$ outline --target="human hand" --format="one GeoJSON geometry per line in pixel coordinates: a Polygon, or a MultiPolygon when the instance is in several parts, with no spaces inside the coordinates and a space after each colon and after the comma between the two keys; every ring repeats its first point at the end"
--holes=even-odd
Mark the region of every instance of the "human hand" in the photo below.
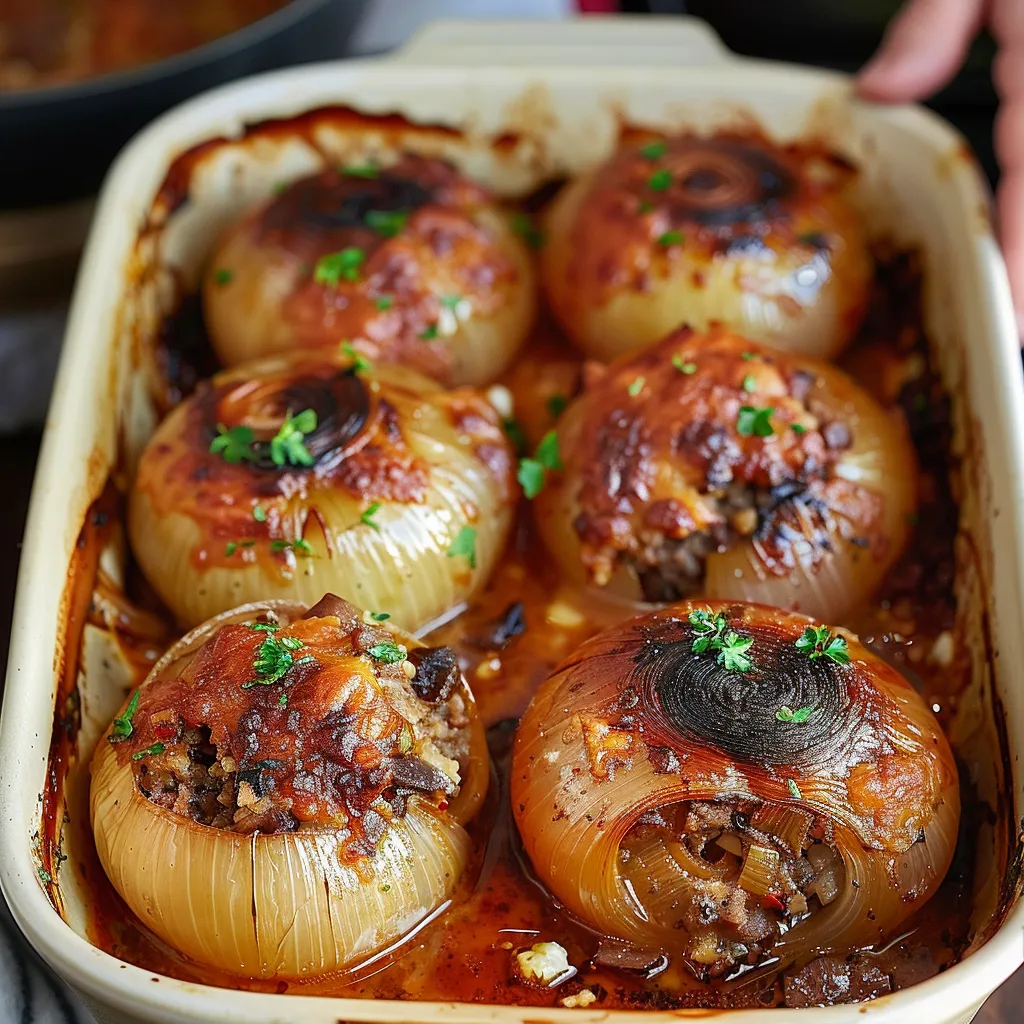
{"type": "Polygon", "coordinates": [[[1017,311],[1018,327],[1024,339],[1024,0],[911,0],[890,25],[880,49],[859,75],[857,85],[863,98],[884,102],[902,102],[923,99],[941,88],[952,79],[964,61],[971,42],[984,25],[990,29],[999,47],[993,66],[993,80],[1001,101],[994,125],[995,150],[1001,171],[997,202],[1000,237],[1017,311]]]}

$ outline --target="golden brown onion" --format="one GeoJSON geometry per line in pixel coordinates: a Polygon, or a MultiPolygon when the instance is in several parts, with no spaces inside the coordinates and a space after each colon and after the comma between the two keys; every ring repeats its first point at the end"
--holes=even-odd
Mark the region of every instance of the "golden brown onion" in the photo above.
{"type": "Polygon", "coordinates": [[[557,427],[563,473],[552,473],[535,503],[536,521],[548,548],[571,577],[604,587],[631,600],[669,601],[698,595],[769,603],[821,617],[839,617],[872,592],[903,549],[915,500],[916,474],[912,448],[899,415],[882,409],[842,372],[824,363],[768,349],[718,327],[703,336],[684,329],[637,356],[617,362],[605,372],[591,368],[583,395],[571,404],[557,427]]]}
{"type": "Polygon", "coordinates": [[[959,819],[958,777],[952,753],[933,715],[909,682],[850,635],[815,626],[805,617],[757,605],[683,603],[613,627],[580,646],[541,687],[519,725],[513,756],[510,798],[524,846],[537,874],[558,900],[595,929],[638,945],[681,955],[710,977],[775,956],[788,960],[815,950],[842,952],[882,940],[933,894],[951,863],[959,819]]]}
{"type": "Polygon", "coordinates": [[[281,601],[244,606],[199,627],[167,652],[100,741],[92,765],[91,816],[100,863],[129,907],[156,934],[189,958],[236,974],[267,978],[311,977],[344,968],[403,935],[451,895],[470,858],[470,841],[464,827],[485,798],[489,774],[485,737],[471,696],[449,648],[430,649],[329,594],[311,610],[281,601]]]}
{"type": "Polygon", "coordinates": [[[713,320],[789,351],[830,359],[853,337],[865,311],[873,268],[856,214],[842,194],[851,171],[816,148],[780,147],[760,138],[718,136],[713,138],[677,137],[623,150],[600,168],[573,181],[555,200],[548,216],[548,242],[542,253],[542,280],[552,306],[567,333],[585,353],[603,360],[646,347],[682,324],[704,330],[713,320]]]}
{"type": "Polygon", "coordinates": [[[129,506],[129,536],[138,562],[159,595],[182,623],[193,624],[244,601],[282,595],[309,604],[327,588],[372,610],[387,612],[411,632],[469,597],[484,583],[505,544],[513,512],[512,454],[493,408],[469,389],[447,392],[412,371],[396,366],[369,366],[313,353],[265,359],[221,373],[172,411],[156,431],[141,458],[129,506]],[[315,417],[315,427],[295,440],[296,425],[309,427],[315,417]]]}
{"type": "Polygon", "coordinates": [[[482,384],[495,378],[513,359],[529,331],[535,312],[535,286],[528,252],[486,192],[444,162],[406,154],[391,166],[328,170],[296,182],[249,213],[225,235],[207,270],[203,291],[205,316],[217,354],[228,366],[264,355],[302,348],[333,349],[345,338],[372,357],[409,366],[448,384],[482,384]]]}

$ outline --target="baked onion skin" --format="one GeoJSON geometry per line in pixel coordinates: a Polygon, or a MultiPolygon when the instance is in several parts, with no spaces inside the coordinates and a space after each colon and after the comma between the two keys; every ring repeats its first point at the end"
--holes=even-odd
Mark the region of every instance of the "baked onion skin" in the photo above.
{"type": "Polygon", "coordinates": [[[843,952],[883,939],[934,893],[951,863],[959,820],[958,777],[952,753],[933,715],[905,678],[848,634],[839,634],[851,661],[844,665],[796,646],[812,620],[762,605],[684,603],[625,622],[583,643],[537,691],[517,730],[511,779],[512,806],[526,852],[538,876],[559,901],[595,929],[638,945],[681,954],[713,974],[772,955],[791,960],[813,950],[843,952]],[[697,654],[692,647],[702,628],[689,621],[694,611],[706,621],[722,615],[726,635],[752,639],[749,671],[730,670],[713,647],[697,654]],[[774,863],[774,875],[747,868],[754,848],[761,863],[774,863]]]}
{"type": "Polygon", "coordinates": [[[448,385],[482,384],[495,378],[513,359],[532,326],[536,304],[534,275],[528,252],[488,194],[443,161],[406,154],[390,167],[331,169],[297,181],[247,214],[219,243],[203,282],[204,312],[214,349],[226,365],[298,348],[333,348],[349,339],[373,358],[410,366],[448,385]],[[348,250],[351,261],[324,277],[317,263],[348,250]]]}
{"type": "Polygon", "coordinates": [[[310,603],[327,590],[389,615],[412,632],[471,596],[484,583],[505,545],[515,505],[514,458],[496,412],[477,392],[467,389],[446,390],[411,370],[308,353],[269,358],[222,372],[173,410],[156,430],[141,458],[129,501],[129,534],[138,563],[156,591],[182,624],[192,625],[246,601],[279,596],[310,603]],[[309,409],[316,413],[316,429],[303,439],[313,465],[274,464],[268,444],[287,417],[309,409]],[[254,437],[253,456],[234,463],[209,448],[219,429],[250,428],[254,437]],[[470,554],[458,554],[457,541],[466,530],[473,541],[470,554]]]}
{"type": "Polygon", "coordinates": [[[873,267],[858,219],[844,194],[852,175],[850,168],[818,148],[776,145],[761,137],[721,135],[709,138],[676,137],[622,150],[601,167],[571,182],[553,201],[547,220],[547,243],[542,252],[542,281],[551,305],[566,332],[586,354],[604,361],[648,346],[682,324],[704,330],[713,320],[786,350],[831,359],[850,341],[865,313],[873,267]]]}
{"type": "Polygon", "coordinates": [[[549,550],[573,579],[601,586],[632,601],[660,602],[699,596],[764,602],[824,618],[839,617],[872,593],[904,547],[916,498],[916,469],[912,446],[900,413],[882,409],[847,376],[831,365],[761,346],[721,327],[701,335],[684,328],[645,352],[584,373],[584,392],[565,411],[557,429],[564,472],[552,474],[535,503],[536,524],[549,550]]]}
{"type": "Polygon", "coordinates": [[[250,978],[302,978],[342,969],[405,934],[451,894],[470,857],[471,842],[463,826],[476,814],[486,793],[490,770],[484,734],[471,694],[448,649],[429,649],[330,594],[309,611],[287,602],[263,602],[228,612],[187,635],[165,655],[101,740],[92,763],[91,816],[99,859],[119,894],[148,927],[186,957],[250,978]],[[284,675],[268,681],[267,662],[258,661],[268,641],[291,655],[284,675]],[[382,661],[378,645],[399,645],[418,663],[411,681],[403,661],[382,661]],[[128,714],[130,734],[119,738],[118,722],[128,714]]]}

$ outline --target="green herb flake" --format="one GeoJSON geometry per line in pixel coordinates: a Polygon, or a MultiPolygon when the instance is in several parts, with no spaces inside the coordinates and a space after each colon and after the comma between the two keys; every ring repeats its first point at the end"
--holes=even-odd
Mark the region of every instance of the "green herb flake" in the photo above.
{"type": "Polygon", "coordinates": [[[245,624],[250,630],[260,632],[273,633],[278,631],[280,627],[277,623],[267,622],[250,622],[245,624]]]}
{"type": "Polygon", "coordinates": [[[551,430],[544,435],[537,447],[535,457],[541,465],[550,470],[561,471],[563,467],[559,449],[559,441],[557,431],[551,430]]]}
{"type": "Polygon", "coordinates": [[[318,283],[336,287],[342,279],[349,281],[359,281],[361,267],[365,259],[365,253],[361,248],[349,247],[338,252],[325,255],[318,260],[314,269],[314,281],[318,283]]]}
{"type": "Polygon", "coordinates": [[[745,361],[751,361],[757,358],[756,354],[748,351],[741,354],[741,358],[745,361]]]}
{"type": "Polygon", "coordinates": [[[729,671],[745,673],[750,671],[753,665],[747,654],[754,642],[754,637],[744,637],[731,631],[721,640],[717,662],[722,665],[729,671]]]}
{"type": "Polygon", "coordinates": [[[738,434],[745,437],[754,436],[762,438],[771,436],[775,433],[771,423],[771,417],[774,411],[772,407],[758,408],[744,404],[739,411],[736,427],[738,434]]]}
{"type": "Polygon", "coordinates": [[[665,153],[667,149],[667,145],[665,141],[657,140],[649,143],[640,148],[639,152],[645,158],[651,160],[656,160],[662,157],[665,153]]]}
{"type": "Polygon", "coordinates": [[[370,209],[365,215],[364,220],[367,226],[382,236],[388,238],[395,237],[403,230],[410,216],[410,212],[406,210],[376,210],[370,209]]]}
{"type": "Polygon", "coordinates": [[[542,464],[534,458],[522,458],[519,462],[517,473],[517,480],[521,486],[526,498],[532,500],[541,493],[544,487],[546,473],[542,464]]]}
{"type": "Polygon", "coordinates": [[[453,311],[464,301],[462,296],[458,295],[446,295],[438,297],[441,305],[453,311]]]}
{"type": "Polygon", "coordinates": [[[46,885],[53,883],[53,877],[48,870],[41,866],[37,868],[37,874],[40,882],[46,885]]]}
{"type": "Polygon", "coordinates": [[[419,338],[423,340],[435,340],[439,335],[439,331],[437,322],[432,322],[425,327],[418,335],[419,338]]]}
{"type": "Polygon", "coordinates": [[[360,514],[360,519],[363,524],[379,531],[380,527],[374,518],[382,506],[380,502],[373,502],[360,514]]]}
{"type": "Polygon", "coordinates": [[[642,376],[637,376],[630,384],[628,388],[628,394],[632,397],[638,396],[644,388],[646,382],[646,378],[642,376]]]}
{"type": "Polygon", "coordinates": [[[155,742],[154,744],[142,750],[136,752],[131,755],[131,761],[138,761],[150,756],[155,756],[161,754],[166,750],[165,745],[161,742],[155,742]]]}
{"type": "Polygon", "coordinates": [[[342,175],[349,177],[367,179],[376,179],[379,175],[379,170],[375,166],[369,165],[359,165],[342,168],[342,175]]]}
{"type": "Polygon", "coordinates": [[[216,284],[223,286],[231,282],[233,278],[233,273],[230,269],[224,268],[217,268],[214,273],[214,280],[216,284]]]}
{"type": "Polygon", "coordinates": [[[756,390],[757,384],[755,377],[752,375],[748,375],[743,378],[742,387],[745,392],[752,393],[756,390]]]}
{"type": "Polygon", "coordinates": [[[815,660],[821,657],[825,657],[839,665],[845,665],[850,663],[847,640],[841,635],[834,633],[826,626],[807,626],[803,633],[795,642],[796,649],[808,655],[811,660],[815,660]]]}
{"type": "Polygon", "coordinates": [[[253,519],[257,522],[262,523],[266,522],[267,518],[266,510],[260,505],[258,504],[253,507],[252,514],[253,519]]]}
{"type": "Polygon", "coordinates": [[[657,241],[660,246],[666,248],[683,244],[685,237],[683,233],[676,230],[671,230],[660,235],[657,241]]]}
{"type": "Polygon", "coordinates": [[[280,694],[278,702],[278,706],[282,708],[287,708],[289,701],[289,696],[287,691],[285,691],[280,694]]]}
{"type": "Polygon", "coordinates": [[[242,685],[242,689],[248,689],[258,685],[271,685],[282,679],[294,665],[293,652],[303,647],[303,641],[294,637],[278,637],[269,633],[258,647],[252,666],[257,678],[242,685]]]}
{"type": "Polygon", "coordinates": [[[238,464],[245,460],[252,461],[256,459],[256,453],[253,446],[254,434],[250,427],[241,425],[229,429],[224,424],[217,424],[218,436],[211,441],[209,451],[214,454],[219,454],[227,463],[238,464]]]}
{"type": "Polygon", "coordinates": [[[675,369],[685,375],[691,375],[697,372],[697,363],[684,361],[682,357],[678,354],[673,356],[672,360],[672,364],[675,369]]]}
{"type": "Polygon", "coordinates": [[[516,451],[517,455],[521,455],[527,448],[527,439],[524,431],[518,421],[513,418],[506,418],[502,420],[502,427],[504,432],[512,444],[516,451]]]}
{"type": "Polygon", "coordinates": [[[795,433],[799,435],[803,435],[806,431],[807,428],[801,424],[791,424],[791,430],[795,433]]]}
{"type": "Polygon", "coordinates": [[[381,893],[386,893],[390,892],[391,888],[390,883],[385,883],[379,887],[381,893]]]}
{"type": "Polygon", "coordinates": [[[350,341],[343,341],[340,346],[342,354],[348,357],[351,361],[350,368],[351,372],[358,374],[372,371],[372,365],[368,359],[355,349],[350,341]]]}
{"type": "Polygon", "coordinates": [[[387,641],[370,647],[367,652],[374,660],[390,664],[401,662],[406,659],[406,651],[397,645],[392,641],[387,641]]]}
{"type": "Polygon", "coordinates": [[[811,707],[803,707],[794,711],[789,707],[784,705],[778,709],[775,716],[778,721],[788,723],[803,724],[807,722],[811,715],[813,710],[811,707]]]}
{"type": "Polygon", "coordinates": [[[465,557],[470,568],[475,569],[477,565],[476,556],[476,547],[477,529],[465,524],[460,530],[447,552],[448,558],[465,557]]]}
{"type": "Polygon", "coordinates": [[[287,181],[280,181],[275,183],[272,190],[275,195],[280,195],[287,191],[291,187],[291,182],[287,181]]]}
{"type": "Polygon", "coordinates": [[[653,173],[648,180],[648,187],[653,191],[659,192],[667,190],[672,185],[672,175],[670,171],[663,169],[653,173]]]}
{"type": "Polygon", "coordinates": [[[692,652],[698,654],[705,652],[719,641],[726,627],[725,617],[720,613],[715,614],[709,609],[695,609],[689,613],[688,619],[694,638],[691,647],[692,652]]]}
{"type": "Polygon", "coordinates": [[[802,794],[795,780],[791,779],[787,779],[787,787],[791,795],[796,799],[802,799],[802,794]]]}
{"type": "Polygon", "coordinates": [[[394,304],[394,297],[391,295],[380,295],[375,300],[375,305],[378,310],[385,311],[391,309],[394,304]]]}
{"type": "Polygon", "coordinates": [[[238,547],[238,543],[234,541],[231,541],[226,543],[225,550],[225,556],[230,557],[234,555],[238,547]]]}
{"type": "Polygon", "coordinates": [[[526,243],[529,247],[535,250],[541,248],[545,241],[544,233],[535,226],[531,218],[526,214],[521,212],[513,214],[510,221],[512,228],[526,243]]]}
{"type": "Polygon", "coordinates": [[[123,741],[131,736],[133,732],[133,718],[138,706],[140,698],[140,690],[136,689],[132,695],[123,713],[114,718],[109,738],[111,742],[123,741]]]}
{"type": "Polygon", "coordinates": [[[554,394],[547,399],[546,403],[546,407],[549,414],[553,419],[557,419],[567,406],[568,402],[567,397],[561,394],[554,394]]]}
{"type": "Polygon", "coordinates": [[[298,554],[308,557],[313,556],[313,550],[309,542],[302,538],[298,538],[294,540],[276,539],[270,542],[270,550],[275,553],[287,550],[291,550],[298,554]]]}
{"type": "Polygon", "coordinates": [[[381,622],[386,621],[391,618],[390,613],[382,612],[371,612],[371,617],[376,621],[381,622]]]}
{"type": "Polygon", "coordinates": [[[304,443],[305,436],[316,430],[318,420],[316,412],[309,407],[293,417],[289,411],[277,433],[270,441],[270,456],[276,466],[283,468],[286,464],[308,466],[312,466],[315,461],[304,443]]]}
{"type": "Polygon", "coordinates": [[[638,212],[644,214],[652,212],[654,209],[654,205],[648,201],[644,200],[639,203],[638,208],[638,212]]]}

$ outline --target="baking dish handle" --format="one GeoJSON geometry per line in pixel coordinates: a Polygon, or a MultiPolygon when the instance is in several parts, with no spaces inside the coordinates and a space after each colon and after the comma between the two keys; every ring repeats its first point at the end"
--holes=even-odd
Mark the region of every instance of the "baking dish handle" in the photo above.
{"type": "Polygon", "coordinates": [[[429,24],[419,31],[390,58],[406,64],[476,66],[572,66],[711,67],[737,60],[707,23],[694,17],[621,16],[607,17],[598,16],[560,21],[520,20],[494,21],[442,20],[429,24]]]}

